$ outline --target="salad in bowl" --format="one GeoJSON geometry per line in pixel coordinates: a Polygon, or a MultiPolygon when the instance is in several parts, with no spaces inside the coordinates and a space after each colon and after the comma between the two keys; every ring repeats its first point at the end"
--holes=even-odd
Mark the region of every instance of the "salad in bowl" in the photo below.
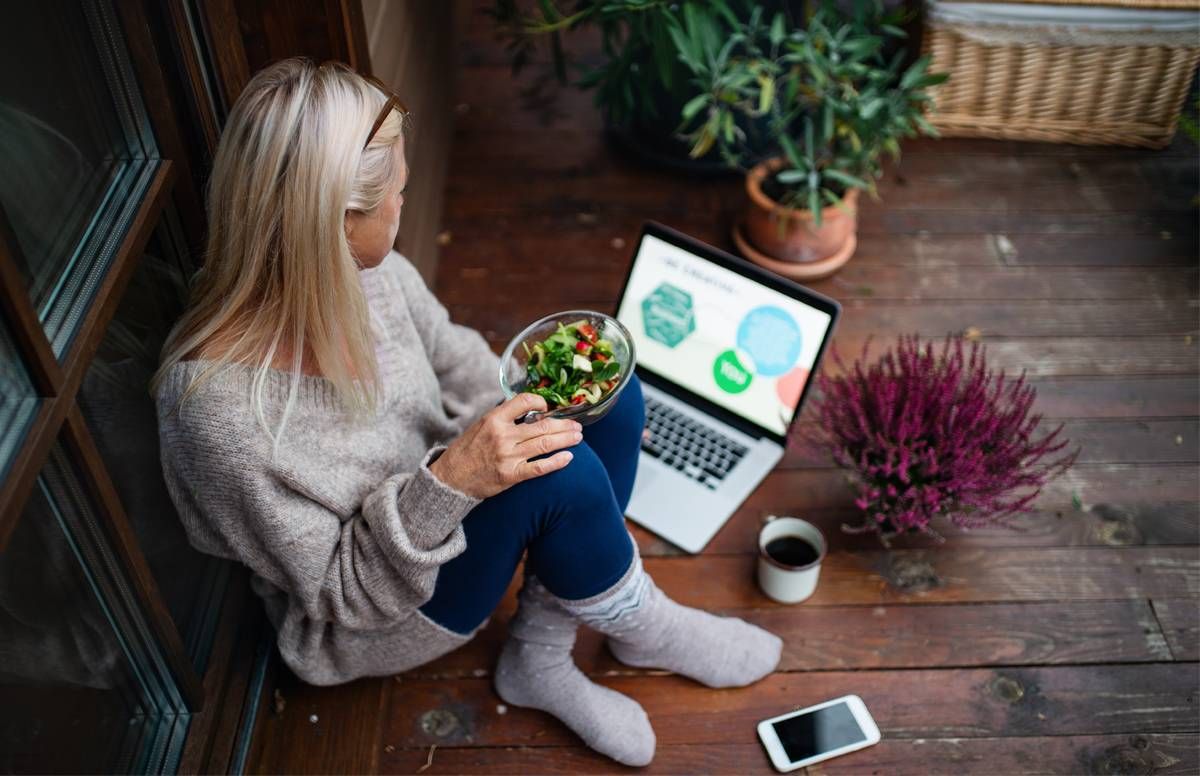
{"type": "Polygon", "coordinates": [[[585,425],[600,419],[612,406],[633,372],[635,361],[634,345],[627,329],[613,317],[593,311],[573,310],[547,316],[533,323],[510,342],[501,358],[500,383],[507,399],[523,392],[535,393],[547,400],[547,412],[532,412],[523,417],[522,422],[531,422],[545,415],[573,419],[585,425]]]}

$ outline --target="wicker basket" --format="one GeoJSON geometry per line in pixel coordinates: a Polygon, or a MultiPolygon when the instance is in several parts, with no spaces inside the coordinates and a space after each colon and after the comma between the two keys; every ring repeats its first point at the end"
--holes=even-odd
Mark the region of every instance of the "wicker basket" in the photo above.
{"type": "MultiPolygon", "coordinates": [[[[1180,111],[1200,59],[1200,40],[1189,34],[1087,30],[1064,25],[1011,27],[960,23],[931,8],[926,20],[923,48],[932,57],[931,72],[950,72],[950,79],[934,91],[936,106],[929,119],[944,135],[1094,144],[1115,144],[1161,148],[1171,143],[1180,111]]],[[[1155,8],[1196,8],[1195,0],[1157,0],[1155,8]]],[[[1090,5],[1123,5],[1146,9],[1147,4],[1138,0],[1090,1],[1090,5]]]]}

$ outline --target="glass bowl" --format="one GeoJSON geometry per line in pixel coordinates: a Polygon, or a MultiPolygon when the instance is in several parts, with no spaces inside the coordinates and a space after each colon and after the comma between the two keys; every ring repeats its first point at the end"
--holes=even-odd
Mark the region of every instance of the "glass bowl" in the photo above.
{"type": "Polygon", "coordinates": [[[585,426],[596,422],[609,412],[628,383],[636,363],[635,348],[632,337],[626,327],[613,317],[592,310],[571,310],[552,314],[535,321],[518,334],[505,348],[500,361],[500,384],[507,400],[523,392],[527,379],[527,356],[522,344],[527,342],[530,347],[544,340],[556,331],[559,324],[567,325],[584,319],[596,328],[599,337],[612,343],[613,357],[621,366],[617,384],[595,404],[582,403],[543,412],[533,411],[524,416],[517,422],[532,423],[544,416],[571,419],[585,426]]]}

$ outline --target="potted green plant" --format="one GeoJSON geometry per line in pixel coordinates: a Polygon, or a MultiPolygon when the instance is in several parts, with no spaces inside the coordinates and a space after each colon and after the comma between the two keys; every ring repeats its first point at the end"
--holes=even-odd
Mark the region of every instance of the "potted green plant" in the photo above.
{"type": "MultiPolygon", "coordinates": [[[[505,40],[515,76],[535,62],[537,43],[546,42],[550,54],[546,69],[528,83],[523,93],[528,104],[552,112],[554,87],[571,82],[570,70],[576,70],[574,86],[594,91],[594,99],[615,139],[637,154],[685,170],[738,170],[727,158],[694,153],[694,143],[678,132],[684,108],[700,94],[689,59],[710,62],[721,52],[740,61],[749,57],[766,29],[750,21],[765,12],[777,14],[789,30],[801,4],[792,0],[682,0],[678,2],[658,2],[651,0],[578,0],[565,12],[555,0],[530,1],[496,0],[487,12],[495,19],[499,36],[505,40]],[[600,36],[601,56],[580,65],[564,43],[564,35],[595,27],[600,36]]],[[[738,127],[741,156],[759,158],[774,150],[775,144],[761,115],[741,111],[727,119],[738,127]]]]}
{"type": "Polygon", "coordinates": [[[692,154],[704,155],[714,148],[730,163],[746,169],[746,189],[749,201],[734,236],[743,254],[782,273],[803,278],[821,277],[834,271],[854,253],[859,192],[864,190],[877,198],[876,184],[885,154],[900,157],[900,138],[938,134],[922,115],[932,100],[926,90],[946,79],[944,74],[929,74],[927,56],[905,67],[906,51],[893,44],[904,35],[902,10],[886,10],[880,2],[856,2],[849,11],[827,1],[818,6],[803,28],[789,29],[787,18],[778,13],[767,23],[754,13],[744,32],[744,39],[729,42],[730,53],[740,46],[749,56],[720,55],[711,61],[697,56],[683,58],[702,91],[685,106],[683,133],[692,143],[692,154]],[[764,116],[782,154],[761,162],[746,152],[746,138],[734,117],[738,114],[764,116]]]}

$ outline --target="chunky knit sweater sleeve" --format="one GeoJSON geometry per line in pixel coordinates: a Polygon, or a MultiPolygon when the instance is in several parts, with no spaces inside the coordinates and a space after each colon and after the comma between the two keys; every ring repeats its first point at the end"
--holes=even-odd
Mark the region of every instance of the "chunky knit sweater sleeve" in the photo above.
{"type": "MultiPolygon", "coordinates": [[[[245,444],[245,429],[234,428],[220,416],[187,417],[186,409],[182,417],[163,418],[160,426],[167,483],[185,521],[195,521],[191,531],[204,549],[244,562],[253,572],[289,594],[290,602],[310,620],[360,630],[388,626],[432,597],[438,567],[467,548],[461,520],[480,501],[444,484],[427,467],[445,448],[441,443],[428,449],[415,470],[393,473],[367,490],[360,504],[351,507],[337,497],[337,488],[301,475],[284,461],[267,462],[264,455],[245,444]]],[[[330,460],[327,477],[338,477],[337,463],[330,460]]]]}

